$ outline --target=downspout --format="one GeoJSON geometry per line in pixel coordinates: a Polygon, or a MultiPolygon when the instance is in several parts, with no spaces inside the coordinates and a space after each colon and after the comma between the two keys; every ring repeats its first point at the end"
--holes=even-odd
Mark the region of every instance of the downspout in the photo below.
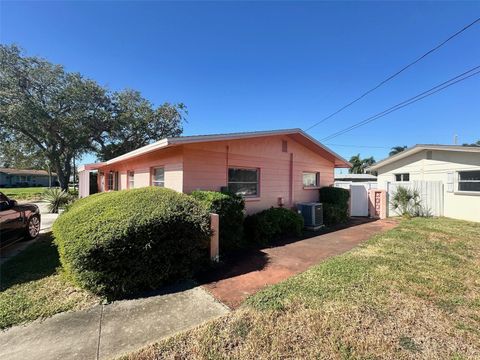
{"type": "Polygon", "coordinates": [[[294,197],[293,190],[294,185],[293,184],[293,153],[290,153],[290,158],[289,177],[289,201],[290,207],[293,207],[294,197]]]}
{"type": "Polygon", "coordinates": [[[226,173],[225,173],[226,175],[225,186],[228,187],[228,173],[229,169],[228,171],[229,161],[229,145],[227,145],[226,148],[226,173]]]}

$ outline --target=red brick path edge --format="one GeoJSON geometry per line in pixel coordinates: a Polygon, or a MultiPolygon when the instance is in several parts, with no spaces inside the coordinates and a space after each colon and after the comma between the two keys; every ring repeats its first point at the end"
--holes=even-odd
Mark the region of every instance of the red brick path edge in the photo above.
{"type": "Polygon", "coordinates": [[[399,221],[395,219],[386,219],[373,221],[364,219],[353,219],[346,228],[301,240],[263,249],[249,251],[216,270],[209,276],[210,280],[204,283],[203,287],[217,299],[231,308],[237,308],[248,296],[257,292],[266,286],[278,283],[290,277],[303,271],[327,258],[344,253],[376,234],[393,228],[398,225],[399,221]]]}

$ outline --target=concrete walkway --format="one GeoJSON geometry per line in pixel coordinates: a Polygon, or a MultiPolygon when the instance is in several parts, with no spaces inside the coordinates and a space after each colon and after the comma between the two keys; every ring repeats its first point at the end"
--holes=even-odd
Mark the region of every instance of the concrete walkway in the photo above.
{"type": "Polygon", "coordinates": [[[178,332],[198,325],[210,319],[226,314],[229,310],[199,286],[191,289],[141,299],[120,301],[105,305],[100,305],[85,311],[61,313],[43,321],[39,321],[23,326],[17,326],[0,333],[0,359],[8,360],[41,359],[109,359],[135,350],[178,332]]]}
{"type": "Polygon", "coordinates": [[[320,235],[264,249],[249,251],[233,259],[229,259],[225,267],[216,270],[214,274],[209,274],[203,279],[204,287],[221,302],[232,308],[236,308],[250,295],[255,293],[266,286],[280,282],[291,276],[306,270],[310,267],[329,257],[341,254],[353,248],[377,233],[391,229],[398,224],[398,220],[388,219],[375,221],[360,218],[352,219],[348,227],[320,235]]]}

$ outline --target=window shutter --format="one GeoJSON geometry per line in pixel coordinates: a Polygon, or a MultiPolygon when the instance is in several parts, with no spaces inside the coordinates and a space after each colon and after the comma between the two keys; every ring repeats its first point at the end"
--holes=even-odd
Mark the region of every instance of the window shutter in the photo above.
{"type": "Polygon", "coordinates": [[[454,173],[452,172],[448,172],[447,175],[447,189],[446,191],[450,193],[454,191],[454,173]]]}

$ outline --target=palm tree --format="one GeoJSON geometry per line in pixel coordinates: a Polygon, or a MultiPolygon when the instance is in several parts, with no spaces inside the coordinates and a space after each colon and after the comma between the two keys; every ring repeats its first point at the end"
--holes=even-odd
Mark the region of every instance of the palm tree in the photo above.
{"type": "Polygon", "coordinates": [[[397,154],[405,150],[406,148],[407,150],[407,146],[394,146],[396,147],[392,147],[390,153],[389,151],[389,156],[392,156],[397,154]]]}
{"type": "Polygon", "coordinates": [[[363,173],[362,164],[362,162],[360,158],[360,154],[359,154],[352,156],[349,161],[352,165],[353,166],[349,169],[349,173],[354,174],[359,174],[363,173]]]}
{"type": "Polygon", "coordinates": [[[363,173],[366,173],[366,169],[371,166],[376,162],[373,156],[371,156],[371,157],[363,159],[362,160],[363,173]]]}
{"type": "Polygon", "coordinates": [[[367,158],[363,159],[360,158],[360,154],[356,155],[352,156],[349,161],[352,164],[352,168],[349,169],[349,173],[354,174],[363,174],[366,172],[366,168],[374,164],[376,160],[372,157],[367,158]]]}

